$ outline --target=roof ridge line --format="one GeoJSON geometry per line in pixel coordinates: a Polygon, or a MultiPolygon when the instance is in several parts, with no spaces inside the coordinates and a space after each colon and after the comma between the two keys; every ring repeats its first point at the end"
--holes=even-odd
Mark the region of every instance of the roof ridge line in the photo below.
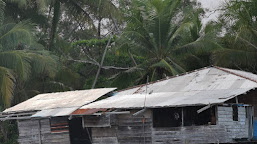
{"type": "MultiPolygon", "coordinates": [[[[187,72],[186,72],[172,76],[169,76],[165,78],[158,80],[150,82],[147,83],[150,84],[151,84],[159,82],[170,79],[180,76],[181,76],[195,72],[209,68],[211,68],[215,66],[211,65],[209,66],[208,66],[194,70],[187,72]]],[[[116,92],[120,92],[131,89],[139,87],[137,88],[141,88],[147,84],[140,84],[135,86],[134,86],[119,90],[116,92]]]]}
{"type": "MultiPolygon", "coordinates": [[[[254,82],[257,83],[257,81],[245,76],[243,76],[234,72],[232,72],[221,67],[216,66],[212,66],[215,68],[230,74],[232,74],[240,77],[254,82]]],[[[233,70],[233,69],[232,68],[232,70],[233,70]]]]}

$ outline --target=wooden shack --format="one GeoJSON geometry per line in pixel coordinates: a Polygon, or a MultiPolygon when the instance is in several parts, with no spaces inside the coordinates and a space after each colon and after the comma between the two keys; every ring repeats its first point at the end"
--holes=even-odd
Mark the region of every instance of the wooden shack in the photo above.
{"type": "Polygon", "coordinates": [[[13,107],[7,109],[2,113],[0,115],[0,120],[17,120],[18,122],[19,136],[18,140],[19,144],[56,144],[85,143],[90,142],[89,134],[82,127],[82,123],[81,119],[71,119],[70,114],[84,105],[93,102],[99,98],[103,96],[110,95],[115,88],[104,88],[100,89],[96,89],[64,92],[54,93],[40,94],[13,107]],[[80,142],[76,140],[80,140],[80,142]]]}
{"type": "Polygon", "coordinates": [[[217,67],[209,67],[157,81],[134,87],[114,93],[113,88],[107,89],[96,89],[81,91],[74,91],[62,93],[42,94],[6,110],[0,116],[0,120],[18,119],[19,132],[19,143],[22,144],[181,144],[216,143],[254,143],[257,136],[257,104],[256,92],[257,84],[257,75],[247,72],[217,67]],[[96,100],[105,95],[110,96],[97,102],[96,100]]]}
{"type": "Polygon", "coordinates": [[[138,86],[121,91],[114,96],[84,106],[80,108],[80,112],[83,116],[83,126],[91,131],[92,144],[169,144],[230,143],[254,143],[256,134],[254,124],[257,117],[256,112],[257,105],[256,100],[257,75],[251,73],[235,70],[217,67],[209,67],[189,73],[138,86]],[[116,112],[120,112],[120,114],[114,114],[102,113],[102,115],[84,115],[83,110],[87,111],[91,109],[112,109],[116,112]]]}

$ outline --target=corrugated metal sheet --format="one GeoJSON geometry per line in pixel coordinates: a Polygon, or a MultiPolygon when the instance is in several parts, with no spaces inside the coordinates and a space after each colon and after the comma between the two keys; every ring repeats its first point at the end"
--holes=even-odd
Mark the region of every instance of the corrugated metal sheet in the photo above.
{"type": "Polygon", "coordinates": [[[102,88],[100,89],[83,90],[75,91],[70,91],[64,92],[52,93],[40,94],[34,97],[15,106],[7,109],[4,111],[5,113],[14,112],[32,111],[39,110],[47,110],[47,109],[50,111],[45,111],[43,112],[50,113],[52,112],[48,109],[66,108],[77,108],[89,103],[90,103],[96,100],[100,97],[116,89],[117,88],[102,88]]]}
{"type": "Polygon", "coordinates": [[[257,83],[249,78],[248,77],[254,78],[257,77],[256,75],[250,73],[233,70],[228,69],[224,70],[218,68],[211,67],[204,69],[190,73],[157,82],[152,83],[146,86],[145,85],[119,92],[118,94],[112,97],[84,106],[80,109],[101,108],[140,108],[144,107],[144,102],[146,107],[168,107],[179,106],[200,105],[215,104],[222,103],[234,97],[245,93],[257,87],[257,83]],[[248,76],[247,78],[241,74],[248,76]],[[147,88],[147,94],[145,93],[147,88]]]}
{"type": "Polygon", "coordinates": [[[32,118],[41,117],[52,117],[65,116],[69,115],[73,112],[79,108],[80,107],[74,107],[70,108],[62,108],[48,109],[40,111],[35,114],[31,116],[32,118]]]}
{"type": "Polygon", "coordinates": [[[234,70],[225,68],[217,67],[217,68],[222,70],[227,71],[229,72],[237,75],[248,79],[253,81],[257,82],[257,75],[256,75],[252,73],[238,70],[234,70]]]}

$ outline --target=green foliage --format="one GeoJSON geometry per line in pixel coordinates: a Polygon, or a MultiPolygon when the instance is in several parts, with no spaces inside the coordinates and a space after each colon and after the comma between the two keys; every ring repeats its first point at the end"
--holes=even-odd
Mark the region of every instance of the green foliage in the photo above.
{"type": "Polygon", "coordinates": [[[2,134],[1,132],[0,135],[0,143],[3,144],[18,144],[18,130],[17,123],[14,119],[13,121],[9,121],[1,122],[0,123],[1,126],[0,127],[2,127],[7,131],[5,131],[7,136],[8,136],[8,137],[7,141],[2,134]]]}
{"type": "Polygon", "coordinates": [[[152,65],[151,68],[156,69],[156,68],[160,68],[165,70],[174,75],[178,74],[177,70],[173,69],[173,68],[168,62],[163,59],[162,60],[152,65]]]}
{"type": "MultiPolygon", "coordinates": [[[[188,54],[194,55],[196,57],[201,53],[222,48],[218,43],[218,41],[216,37],[219,31],[212,29],[208,25],[204,31],[199,17],[203,14],[203,9],[197,8],[191,3],[188,5],[184,5],[183,1],[179,0],[169,1],[171,0],[143,0],[145,1],[134,0],[131,4],[131,8],[128,10],[126,18],[127,25],[120,39],[118,40],[119,46],[116,52],[118,54],[122,54],[127,53],[133,59],[134,55],[143,57],[148,61],[146,62],[137,64],[137,67],[144,68],[143,82],[145,82],[146,75],[153,77],[149,80],[156,80],[166,76],[184,72],[187,68],[185,64],[181,64],[183,61],[183,55],[188,54]]],[[[198,64],[190,64],[193,65],[200,65],[198,64]]]]}
{"type": "Polygon", "coordinates": [[[71,87],[75,89],[80,89],[82,84],[81,83],[81,79],[82,79],[79,74],[75,71],[72,70],[68,68],[64,68],[60,70],[56,75],[55,80],[59,82],[61,82],[66,85],[66,86],[71,87]]]}
{"type": "Polygon", "coordinates": [[[50,53],[48,52],[50,51],[25,51],[25,53],[27,53],[30,59],[31,68],[32,74],[36,76],[36,75],[40,76],[44,75],[50,77],[50,78],[54,78],[56,73],[57,73],[58,69],[59,69],[57,64],[58,62],[58,57],[50,53]]]}
{"type": "Polygon", "coordinates": [[[226,33],[223,39],[223,44],[226,49],[220,50],[215,53],[213,58],[216,64],[221,66],[244,69],[247,70],[256,71],[257,39],[257,24],[256,20],[257,12],[257,0],[250,0],[248,1],[232,1],[226,4],[224,8],[226,9],[220,18],[220,23],[226,31],[226,33]]]}
{"type": "Polygon", "coordinates": [[[0,1],[0,25],[4,24],[3,23],[4,17],[4,13],[5,3],[1,0],[0,1]]]}
{"type": "Polygon", "coordinates": [[[33,39],[32,30],[34,26],[34,25],[29,22],[31,21],[22,21],[17,24],[13,23],[8,23],[0,26],[0,42],[2,50],[10,50],[21,49],[25,46],[29,46],[33,43],[33,39]]]}
{"type": "Polygon", "coordinates": [[[2,100],[1,100],[0,104],[4,106],[5,107],[9,107],[11,105],[11,101],[13,96],[13,92],[15,85],[15,79],[9,69],[8,69],[4,67],[0,67],[0,84],[1,82],[0,89],[0,95],[2,100]]]}
{"type": "MultiPolygon", "coordinates": [[[[93,47],[106,46],[107,43],[109,39],[109,37],[102,39],[98,39],[82,40],[76,41],[72,43],[73,48],[75,46],[80,46],[93,47]]],[[[112,40],[111,38],[111,43],[115,41],[116,37],[117,36],[113,36],[112,40]]]]}
{"type": "Polygon", "coordinates": [[[51,3],[51,0],[6,0],[13,3],[17,3],[19,7],[27,9],[28,8],[34,4],[36,3],[36,4],[38,8],[39,12],[43,12],[47,7],[47,5],[51,3]]]}
{"type": "Polygon", "coordinates": [[[117,87],[120,91],[120,89],[125,89],[125,88],[134,86],[138,81],[136,80],[140,80],[137,78],[141,76],[136,72],[137,70],[132,68],[132,69],[122,72],[116,75],[111,79],[112,81],[111,85],[109,86],[113,87],[117,87]]]}
{"type": "MultiPolygon", "coordinates": [[[[10,106],[13,96],[16,82],[19,81],[23,81],[27,80],[30,74],[30,66],[29,59],[26,53],[24,53],[20,51],[14,51],[14,50],[24,48],[21,46],[30,46],[34,41],[33,37],[32,32],[33,25],[28,21],[22,21],[17,24],[11,23],[1,24],[0,27],[0,46],[1,50],[0,55],[0,80],[1,78],[0,89],[1,93],[0,94],[2,100],[1,104],[5,108],[10,106]]],[[[3,21],[3,16],[0,16],[1,21],[3,21]]],[[[1,4],[4,1],[0,1],[1,4]]],[[[3,9],[2,7],[0,10],[2,11],[3,9]]]]}
{"type": "Polygon", "coordinates": [[[28,55],[25,53],[21,51],[7,51],[5,52],[1,52],[0,55],[0,66],[2,66],[11,69],[17,74],[17,78],[21,79],[22,80],[27,80],[31,72],[30,71],[31,68],[28,55]]]}

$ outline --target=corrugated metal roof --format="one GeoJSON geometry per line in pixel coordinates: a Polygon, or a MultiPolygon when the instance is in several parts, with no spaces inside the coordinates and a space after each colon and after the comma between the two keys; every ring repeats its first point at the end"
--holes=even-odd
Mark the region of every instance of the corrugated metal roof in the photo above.
{"type": "Polygon", "coordinates": [[[100,89],[83,90],[75,91],[70,91],[64,92],[52,93],[40,94],[32,98],[17,105],[7,109],[4,111],[5,113],[16,112],[30,111],[41,110],[46,110],[48,109],[50,111],[43,111],[42,114],[45,112],[51,114],[51,110],[61,110],[57,108],[69,108],[73,109],[74,108],[78,108],[84,105],[92,102],[96,100],[100,97],[116,89],[117,88],[102,88],[100,89]]]}
{"type": "Polygon", "coordinates": [[[215,104],[222,103],[238,95],[240,95],[249,91],[256,88],[257,84],[254,79],[257,78],[257,76],[251,73],[235,70],[219,68],[220,67],[209,67],[201,70],[179,76],[156,82],[147,85],[147,95],[146,92],[146,86],[142,85],[134,88],[119,92],[119,93],[112,97],[83,106],[81,109],[100,108],[143,108],[145,102],[145,107],[168,107],[179,106],[200,105],[215,104]]]}
{"type": "Polygon", "coordinates": [[[70,108],[62,108],[48,109],[42,110],[31,116],[32,118],[45,117],[52,117],[65,116],[69,115],[73,112],[79,108],[80,107],[72,107],[70,108]]]}

